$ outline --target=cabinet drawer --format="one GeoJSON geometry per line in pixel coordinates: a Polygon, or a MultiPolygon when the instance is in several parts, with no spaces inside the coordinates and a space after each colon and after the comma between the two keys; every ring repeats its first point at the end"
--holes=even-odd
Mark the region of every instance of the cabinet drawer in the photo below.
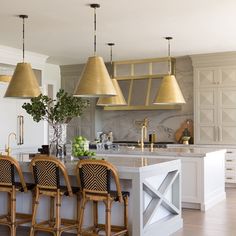
{"type": "Polygon", "coordinates": [[[228,156],[232,156],[236,157],[236,150],[234,149],[227,149],[226,154],[226,158],[228,156]]]}
{"type": "Polygon", "coordinates": [[[225,170],[227,172],[234,172],[236,175],[236,166],[234,165],[227,165],[226,163],[225,170]]]}
{"type": "Polygon", "coordinates": [[[225,177],[225,182],[228,183],[236,183],[236,178],[230,177],[225,177]]]}
{"type": "Polygon", "coordinates": [[[225,172],[230,171],[234,171],[236,175],[236,161],[231,161],[229,160],[225,162],[225,172]]]}
{"type": "Polygon", "coordinates": [[[234,171],[226,171],[225,174],[225,182],[229,183],[233,183],[236,182],[236,172],[234,171]]]}
{"type": "Polygon", "coordinates": [[[226,166],[227,165],[230,164],[234,165],[232,164],[236,164],[236,158],[232,157],[228,157],[228,159],[226,156],[225,161],[226,166]]]}

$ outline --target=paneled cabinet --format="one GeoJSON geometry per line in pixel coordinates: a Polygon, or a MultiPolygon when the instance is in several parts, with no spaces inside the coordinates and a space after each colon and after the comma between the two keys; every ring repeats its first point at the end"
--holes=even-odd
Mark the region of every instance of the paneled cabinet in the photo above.
{"type": "Polygon", "coordinates": [[[195,105],[194,109],[195,117],[195,143],[200,144],[236,144],[236,66],[225,66],[221,67],[217,66],[218,67],[200,67],[194,69],[194,83],[195,105]]]}

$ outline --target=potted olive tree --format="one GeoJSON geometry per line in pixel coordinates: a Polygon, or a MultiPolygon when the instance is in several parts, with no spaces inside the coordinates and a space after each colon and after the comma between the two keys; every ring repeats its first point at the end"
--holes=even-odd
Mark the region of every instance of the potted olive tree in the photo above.
{"type": "Polygon", "coordinates": [[[53,99],[45,95],[40,94],[38,97],[32,98],[29,103],[24,103],[22,107],[27,113],[31,115],[34,121],[37,122],[44,120],[48,122],[49,128],[52,132],[49,136],[49,144],[50,154],[55,156],[60,157],[64,155],[64,146],[66,142],[66,127],[70,120],[74,117],[81,116],[83,112],[89,104],[89,100],[85,99],[74,97],[70,95],[61,88],[56,95],[56,99],[53,99]]]}

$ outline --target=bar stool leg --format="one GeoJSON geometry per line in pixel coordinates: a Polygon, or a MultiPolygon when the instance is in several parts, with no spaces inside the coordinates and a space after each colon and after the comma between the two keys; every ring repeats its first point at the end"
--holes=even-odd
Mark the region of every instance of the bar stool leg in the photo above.
{"type": "Polygon", "coordinates": [[[60,216],[61,200],[60,190],[57,190],[56,201],[56,225],[55,223],[56,230],[56,236],[60,236],[61,233],[60,232],[61,219],[60,216]]]}
{"type": "Polygon", "coordinates": [[[78,226],[79,235],[82,235],[82,229],[83,221],[84,213],[86,202],[86,200],[84,196],[83,196],[82,200],[80,213],[79,222],[79,228],[78,226]]]}
{"type": "Polygon", "coordinates": [[[12,187],[11,198],[11,236],[16,236],[16,197],[15,186],[12,187]]]}
{"type": "Polygon", "coordinates": [[[111,236],[111,200],[109,199],[105,201],[106,209],[106,223],[105,228],[106,236],[111,236]]]}
{"type": "Polygon", "coordinates": [[[55,206],[54,197],[50,197],[50,216],[49,223],[50,227],[53,227],[55,225],[54,216],[55,206]]]}
{"type": "Polygon", "coordinates": [[[77,193],[77,214],[76,218],[78,226],[77,231],[77,236],[80,236],[79,226],[79,222],[80,218],[79,215],[80,217],[81,205],[81,194],[79,193],[77,193]]]}
{"type": "Polygon", "coordinates": [[[96,233],[97,232],[96,228],[97,230],[98,222],[98,202],[97,201],[93,201],[93,222],[94,220],[93,224],[94,222],[94,227],[93,232],[96,233]]]}
{"type": "Polygon", "coordinates": [[[39,193],[37,188],[36,191],[34,200],[34,204],[32,216],[32,223],[30,231],[30,236],[34,236],[34,226],[36,222],[37,208],[38,210],[39,200],[39,193]]]}
{"type": "Polygon", "coordinates": [[[11,194],[9,191],[7,194],[8,208],[8,210],[7,217],[9,221],[11,217],[11,194]]]}
{"type": "Polygon", "coordinates": [[[124,200],[124,225],[127,230],[126,235],[127,236],[129,236],[128,229],[128,197],[125,197],[124,200]]]}

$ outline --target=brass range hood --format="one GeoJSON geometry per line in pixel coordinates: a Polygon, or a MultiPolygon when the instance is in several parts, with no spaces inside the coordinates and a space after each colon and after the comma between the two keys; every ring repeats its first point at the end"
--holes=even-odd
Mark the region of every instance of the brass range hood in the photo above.
{"type": "Polygon", "coordinates": [[[23,62],[17,64],[15,70],[5,94],[5,97],[22,98],[30,98],[39,96],[41,93],[38,82],[32,69],[30,64],[24,61],[25,57],[25,45],[24,41],[25,37],[25,19],[29,17],[26,15],[19,15],[19,16],[23,21],[23,62]]]}
{"type": "Polygon", "coordinates": [[[182,104],[186,103],[182,93],[176,79],[174,75],[171,75],[171,67],[170,44],[170,40],[172,40],[172,37],[165,37],[165,38],[168,42],[168,75],[167,75],[163,78],[158,92],[154,100],[153,104],[163,105],[167,105],[182,104]]]}
{"type": "Polygon", "coordinates": [[[78,83],[75,90],[74,95],[74,96],[83,97],[98,97],[115,96],[116,92],[113,85],[106,67],[104,63],[103,58],[96,55],[96,44],[97,46],[96,39],[96,9],[100,7],[100,5],[98,4],[90,4],[90,7],[94,9],[94,55],[93,57],[89,57],[86,65],[82,74],[81,78],[78,83]]]}
{"type": "MultiPolygon", "coordinates": [[[[116,79],[114,78],[111,79],[111,80],[115,89],[115,90],[117,94],[116,96],[105,97],[101,97],[98,99],[97,106],[123,106],[127,105],[126,101],[124,97],[120,87],[116,79]]],[[[113,56],[112,47],[116,44],[112,43],[109,43],[106,45],[110,46],[110,64],[112,68],[113,62],[113,56]]]]}
{"type": "Polygon", "coordinates": [[[0,75],[0,82],[10,82],[10,81],[12,77],[13,76],[5,75],[0,75]]]}

